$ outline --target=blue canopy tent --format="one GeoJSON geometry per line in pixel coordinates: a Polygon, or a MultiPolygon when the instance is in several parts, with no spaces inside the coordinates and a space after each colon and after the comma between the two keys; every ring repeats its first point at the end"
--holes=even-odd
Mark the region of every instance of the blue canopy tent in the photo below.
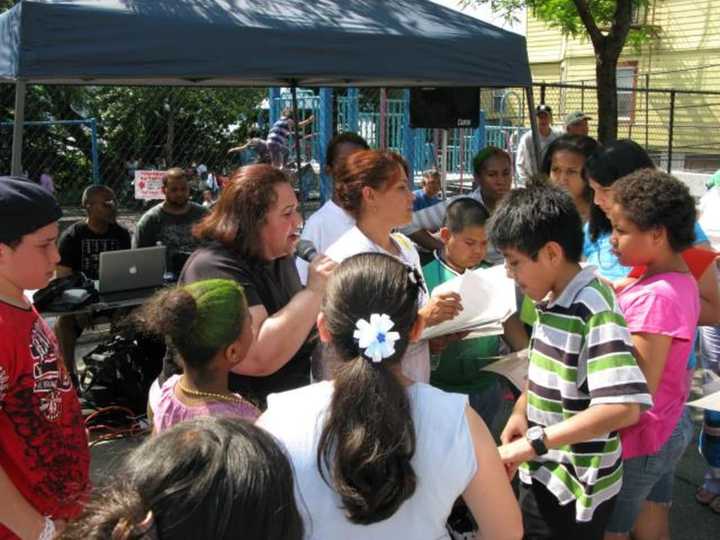
{"type": "Polygon", "coordinates": [[[525,87],[535,129],[530,73],[525,38],[425,0],[316,0],[311,3],[299,0],[24,0],[0,16],[0,80],[13,81],[17,84],[12,169],[13,174],[20,173],[25,84],[164,85],[201,86],[408,87],[446,86],[525,87]]]}

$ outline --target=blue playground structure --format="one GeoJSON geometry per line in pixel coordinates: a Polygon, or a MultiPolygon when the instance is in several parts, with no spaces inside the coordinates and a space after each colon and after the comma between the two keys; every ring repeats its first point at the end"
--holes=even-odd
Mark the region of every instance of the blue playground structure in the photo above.
{"type": "MultiPolygon", "coordinates": [[[[311,90],[298,89],[297,96],[299,121],[314,115],[310,137],[301,141],[301,157],[304,162],[316,161],[320,166],[320,197],[323,202],[331,195],[330,181],[324,172],[325,150],[334,132],[353,131],[364,137],[372,147],[390,149],[402,154],[412,167],[414,177],[426,170],[437,166],[440,130],[410,128],[409,122],[410,90],[402,90],[402,98],[387,98],[386,89],[377,89],[380,99],[374,99],[371,107],[367,106],[368,99],[363,101],[358,88],[348,88],[344,96],[334,96],[331,88],[321,88],[317,94],[311,90]],[[337,111],[335,130],[332,125],[334,107],[337,111]]],[[[486,125],[485,113],[481,110],[478,129],[466,129],[460,128],[448,130],[446,173],[459,176],[462,188],[463,179],[468,178],[468,186],[472,180],[472,157],[488,144],[512,151],[526,128],[500,125],[486,125]]],[[[289,89],[274,87],[269,90],[269,120],[271,124],[278,119],[283,109],[292,107],[292,98],[289,89]]],[[[303,200],[307,198],[309,187],[300,185],[303,200]]],[[[294,141],[290,140],[290,161],[294,160],[294,141]]]]}

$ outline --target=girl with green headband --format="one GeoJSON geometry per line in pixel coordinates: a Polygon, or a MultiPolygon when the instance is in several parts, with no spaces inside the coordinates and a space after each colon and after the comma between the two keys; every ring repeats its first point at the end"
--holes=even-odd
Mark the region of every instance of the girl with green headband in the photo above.
{"type": "Polygon", "coordinates": [[[259,409],[240,395],[229,391],[228,376],[230,369],[244,359],[254,339],[250,315],[242,287],[234,280],[210,279],[163,291],[154,296],[141,310],[137,321],[146,331],[165,336],[175,349],[184,374],[171,376],[163,385],[158,398],[150,400],[150,408],[153,419],[155,433],[160,433],[178,422],[199,416],[238,416],[253,421],[259,416],[259,409]]]}

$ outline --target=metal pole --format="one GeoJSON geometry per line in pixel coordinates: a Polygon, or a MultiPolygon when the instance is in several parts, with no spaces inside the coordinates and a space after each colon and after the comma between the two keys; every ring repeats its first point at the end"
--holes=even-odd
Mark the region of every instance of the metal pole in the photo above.
{"type": "Polygon", "coordinates": [[[541,91],[540,100],[541,104],[545,104],[546,92],[546,86],[545,84],[541,84],[541,91]]]}
{"type": "Polygon", "coordinates": [[[26,85],[25,81],[17,80],[15,90],[15,111],[13,130],[13,136],[11,162],[11,175],[20,177],[23,173],[22,161],[23,139],[24,132],[25,110],[26,85]]]}
{"type": "Polygon", "coordinates": [[[464,167],[465,151],[464,153],[465,131],[464,127],[457,130],[459,134],[459,149],[460,181],[460,193],[463,193],[464,167]]]}
{"type": "MultiPolygon", "coordinates": [[[[535,167],[536,174],[540,169],[540,156],[539,137],[539,133],[534,102],[533,90],[532,86],[526,87],[526,94],[528,105],[532,135],[534,153],[535,167]]],[[[544,90],[544,86],[540,87],[544,90]]]]}
{"type": "Polygon", "coordinates": [[[673,140],[674,124],[675,104],[675,100],[676,94],[674,90],[670,94],[671,99],[670,106],[669,132],[668,139],[668,161],[667,172],[670,173],[672,172],[673,140]]]}
{"type": "Polygon", "coordinates": [[[646,73],[645,78],[645,139],[645,149],[647,150],[649,142],[649,93],[649,85],[650,75],[646,73]]]}
{"type": "Polygon", "coordinates": [[[380,123],[379,130],[379,145],[380,149],[386,149],[386,130],[385,126],[386,120],[386,92],[385,88],[380,88],[380,100],[379,123],[380,123]]]}
{"type": "Polygon", "coordinates": [[[301,168],[301,153],[300,140],[298,126],[298,121],[299,117],[298,112],[297,89],[296,81],[292,80],[291,83],[291,92],[293,108],[294,132],[295,130],[294,142],[296,157],[296,170],[298,187],[300,194],[300,207],[302,216],[304,221],[306,215],[305,200],[305,195],[302,183],[301,168]]]}
{"type": "Polygon", "coordinates": [[[441,154],[441,181],[442,199],[445,200],[447,199],[446,187],[447,181],[447,170],[448,148],[448,129],[442,129],[442,136],[441,143],[442,147],[441,154]]]}
{"type": "Polygon", "coordinates": [[[90,118],[91,136],[91,146],[92,166],[93,178],[94,184],[101,184],[98,158],[97,139],[97,122],[95,118],[90,118]]]}

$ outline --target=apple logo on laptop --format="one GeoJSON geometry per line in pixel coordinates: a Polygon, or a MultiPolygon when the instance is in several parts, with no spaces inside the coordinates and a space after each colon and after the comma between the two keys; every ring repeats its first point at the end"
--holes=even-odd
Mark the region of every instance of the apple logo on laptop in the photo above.
{"type": "Polygon", "coordinates": [[[135,266],[131,266],[129,269],[129,273],[132,275],[137,274],[137,267],[135,266]]]}

